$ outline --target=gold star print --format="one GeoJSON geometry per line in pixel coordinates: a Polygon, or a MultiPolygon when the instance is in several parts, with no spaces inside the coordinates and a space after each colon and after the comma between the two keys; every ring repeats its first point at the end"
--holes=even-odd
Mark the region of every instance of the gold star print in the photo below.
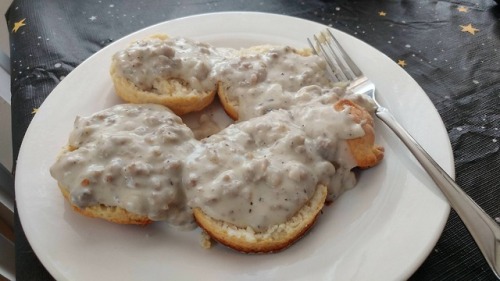
{"type": "Polygon", "coordinates": [[[40,110],[38,108],[33,108],[31,114],[35,114],[40,110]]]}
{"type": "Polygon", "coordinates": [[[405,67],[407,65],[405,61],[406,60],[398,60],[397,64],[401,66],[401,67],[405,67]]]}
{"type": "Polygon", "coordinates": [[[468,32],[472,34],[473,35],[475,35],[475,32],[477,32],[480,30],[475,28],[470,24],[469,24],[466,26],[461,25],[459,26],[463,29],[460,31],[464,32],[468,32]]]}
{"type": "Polygon", "coordinates": [[[13,33],[14,31],[14,33],[18,31],[19,28],[26,25],[25,22],[26,18],[25,18],[20,21],[15,23],[13,28],[12,31],[13,33]]]}
{"type": "Polygon", "coordinates": [[[379,16],[383,16],[382,17],[386,16],[386,12],[382,11],[378,12],[379,16]]]}
{"type": "Polygon", "coordinates": [[[468,8],[463,6],[459,6],[457,9],[459,12],[466,13],[468,12],[468,8]]]}

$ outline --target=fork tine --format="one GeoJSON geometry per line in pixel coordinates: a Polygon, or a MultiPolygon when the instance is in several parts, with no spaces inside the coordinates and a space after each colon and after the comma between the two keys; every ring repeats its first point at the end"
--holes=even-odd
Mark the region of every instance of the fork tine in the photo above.
{"type": "MultiPolygon", "coordinates": [[[[327,45],[331,48],[335,48],[339,51],[340,51],[340,58],[339,58],[346,67],[347,65],[347,72],[348,70],[352,76],[353,74],[353,79],[354,79],[363,75],[362,71],[360,70],[347,53],[338,41],[334,36],[330,29],[326,29],[327,32],[331,40],[327,40],[327,43],[333,42],[333,44],[329,44],[327,45]]],[[[339,53],[339,52],[334,51],[335,53],[339,53]]]]}
{"type": "Polygon", "coordinates": [[[326,29],[325,31],[321,32],[317,35],[312,35],[316,44],[314,44],[308,37],[307,39],[308,43],[316,54],[323,56],[327,63],[332,79],[338,82],[347,81],[352,81],[363,76],[362,72],[347,54],[343,48],[334,36],[330,29],[326,29]]]}
{"type": "Polygon", "coordinates": [[[331,77],[334,82],[338,82],[346,80],[346,78],[344,77],[337,77],[337,72],[334,70],[338,69],[338,65],[335,62],[335,60],[330,59],[326,53],[322,48],[319,42],[317,37],[314,34],[314,39],[316,43],[316,45],[313,44],[311,40],[308,37],[307,40],[310,46],[315,54],[323,57],[328,66],[328,71],[331,77]]]}
{"type": "Polygon", "coordinates": [[[328,65],[332,75],[334,79],[340,82],[345,81],[351,80],[345,74],[343,70],[341,65],[339,65],[339,61],[336,55],[330,48],[326,38],[323,33],[319,33],[319,39],[317,35],[312,35],[316,43],[316,50],[318,54],[323,56],[328,65]]]}
{"type": "Polygon", "coordinates": [[[319,54],[316,49],[316,48],[310,39],[311,38],[307,38],[307,41],[312,50],[313,50],[314,54],[319,55],[319,54]]]}
{"type": "MultiPolygon", "coordinates": [[[[336,66],[331,70],[338,76],[340,76],[340,81],[349,81],[355,79],[346,63],[342,58],[342,52],[339,56],[339,49],[335,46],[335,42],[332,41],[331,36],[322,32],[319,35],[319,39],[315,34],[314,37],[326,60],[331,62],[336,66]]],[[[330,66],[333,64],[329,64],[330,66]]]]}

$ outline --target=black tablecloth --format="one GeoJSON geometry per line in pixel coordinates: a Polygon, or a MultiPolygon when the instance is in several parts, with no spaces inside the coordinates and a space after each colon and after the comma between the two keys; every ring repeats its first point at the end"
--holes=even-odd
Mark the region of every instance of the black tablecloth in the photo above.
{"type": "MultiPolygon", "coordinates": [[[[74,1],[56,0],[46,1],[14,0],[6,15],[11,44],[13,152],[16,159],[25,132],[37,109],[58,83],[85,59],[105,46],[127,34],[156,23],[193,14],[223,11],[258,11],[290,15],[315,21],[344,31],[370,44],[401,65],[423,88],[439,111],[450,137],[455,159],[456,181],[489,215],[500,222],[500,129],[500,8],[494,1],[352,1],[348,0],[338,1],[258,1],[236,0],[214,1],[170,1],[102,0],[74,1]]],[[[494,276],[456,213],[452,211],[441,237],[427,259],[410,279],[414,280],[495,280],[494,276]]],[[[17,280],[46,280],[52,279],[38,261],[24,235],[20,221],[16,218],[17,280]]]]}

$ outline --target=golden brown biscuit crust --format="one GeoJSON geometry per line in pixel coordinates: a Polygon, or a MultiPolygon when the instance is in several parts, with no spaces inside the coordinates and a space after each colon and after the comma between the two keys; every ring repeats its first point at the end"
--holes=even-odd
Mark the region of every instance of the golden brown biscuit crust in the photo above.
{"type": "Polygon", "coordinates": [[[70,195],[68,189],[59,183],[57,183],[64,197],[70,204],[73,210],[85,216],[93,218],[100,218],[114,223],[123,224],[127,224],[146,225],[152,222],[148,217],[135,214],[131,213],[124,209],[119,207],[102,205],[102,204],[90,206],[85,208],[80,208],[70,203],[70,195]]]}
{"type": "MultiPolygon", "coordinates": [[[[191,112],[199,111],[211,104],[216,94],[218,85],[213,85],[213,90],[207,91],[199,91],[191,88],[187,82],[179,79],[171,78],[167,78],[155,81],[154,88],[150,91],[141,90],[130,81],[119,74],[117,70],[115,61],[113,59],[110,69],[110,74],[114,85],[115,93],[124,100],[131,103],[152,103],[164,105],[172,110],[178,115],[182,115],[191,112]]],[[[163,34],[157,34],[149,37],[153,39],[167,40],[169,37],[163,34]]]]}
{"type": "Polygon", "coordinates": [[[356,161],[358,167],[364,169],[372,167],[379,163],[383,158],[384,152],[384,148],[375,144],[375,139],[374,124],[372,116],[363,108],[350,100],[344,99],[335,103],[334,107],[337,111],[341,111],[346,107],[350,107],[350,114],[356,123],[361,124],[363,129],[365,132],[364,136],[357,138],[347,140],[348,145],[352,155],[356,161]]]}
{"type": "Polygon", "coordinates": [[[167,79],[155,82],[155,91],[145,91],[140,89],[131,82],[117,73],[116,67],[113,63],[110,72],[114,86],[115,92],[117,95],[127,102],[140,104],[149,103],[161,104],[169,108],[178,115],[182,115],[191,112],[200,111],[210,104],[211,104],[216,94],[217,85],[214,85],[214,90],[205,92],[192,89],[185,82],[178,79],[167,79]]]}
{"type": "Polygon", "coordinates": [[[266,231],[261,233],[255,232],[249,228],[240,228],[229,223],[214,219],[205,214],[200,208],[195,208],[193,212],[198,225],[216,241],[233,249],[245,253],[266,253],[277,252],[287,248],[302,237],[314,224],[324,205],[327,194],[327,187],[319,184],[313,196],[295,215],[283,224],[272,226],[266,231]]]}

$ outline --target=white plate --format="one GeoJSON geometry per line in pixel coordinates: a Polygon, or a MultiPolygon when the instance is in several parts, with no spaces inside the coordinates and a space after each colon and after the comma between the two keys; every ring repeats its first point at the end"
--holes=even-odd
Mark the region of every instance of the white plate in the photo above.
{"type": "MultiPolygon", "coordinates": [[[[201,15],[173,20],[150,27],[119,40],[92,56],[73,71],[58,85],[42,105],[28,129],[19,155],[16,180],[16,196],[20,218],[29,241],[40,260],[53,276],[60,280],[316,280],[402,280],[411,275],[428,255],[441,233],[449,212],[449,206],[429,178],[390,131],[377,121],[378,142],[386,148],[386,157],[378,167],[362,172],[357,187],[341,196],[339,200],[325,209],[316,226],[306,237],[290,248],[280,253],[265,255],[244,255],[218,245],[208,251],[199,246],[199,231],[180,232],[159,223],[146,227],[116,225],[99,220],[86,218],[73,212],[64,200],[48,171],[60,149],[66,142],[76,115],[87,115],[121,102],[114,94],[108,72],[111,56],[130,42],[158,32],[201,40],[217,46],[240,47],[266,43],[306,47],[306,37],[323,30],[325,25],[286,16],[257,13],[233,12],[201,15]]],[[[366,44],[346,34],[333,30],[336,35],[365,73],[376,82],[383,102],[447,172],[453,175],[453,157],[447,133],[437,112],[425,93],[409,75],[390,59],[366,44]]]]}

